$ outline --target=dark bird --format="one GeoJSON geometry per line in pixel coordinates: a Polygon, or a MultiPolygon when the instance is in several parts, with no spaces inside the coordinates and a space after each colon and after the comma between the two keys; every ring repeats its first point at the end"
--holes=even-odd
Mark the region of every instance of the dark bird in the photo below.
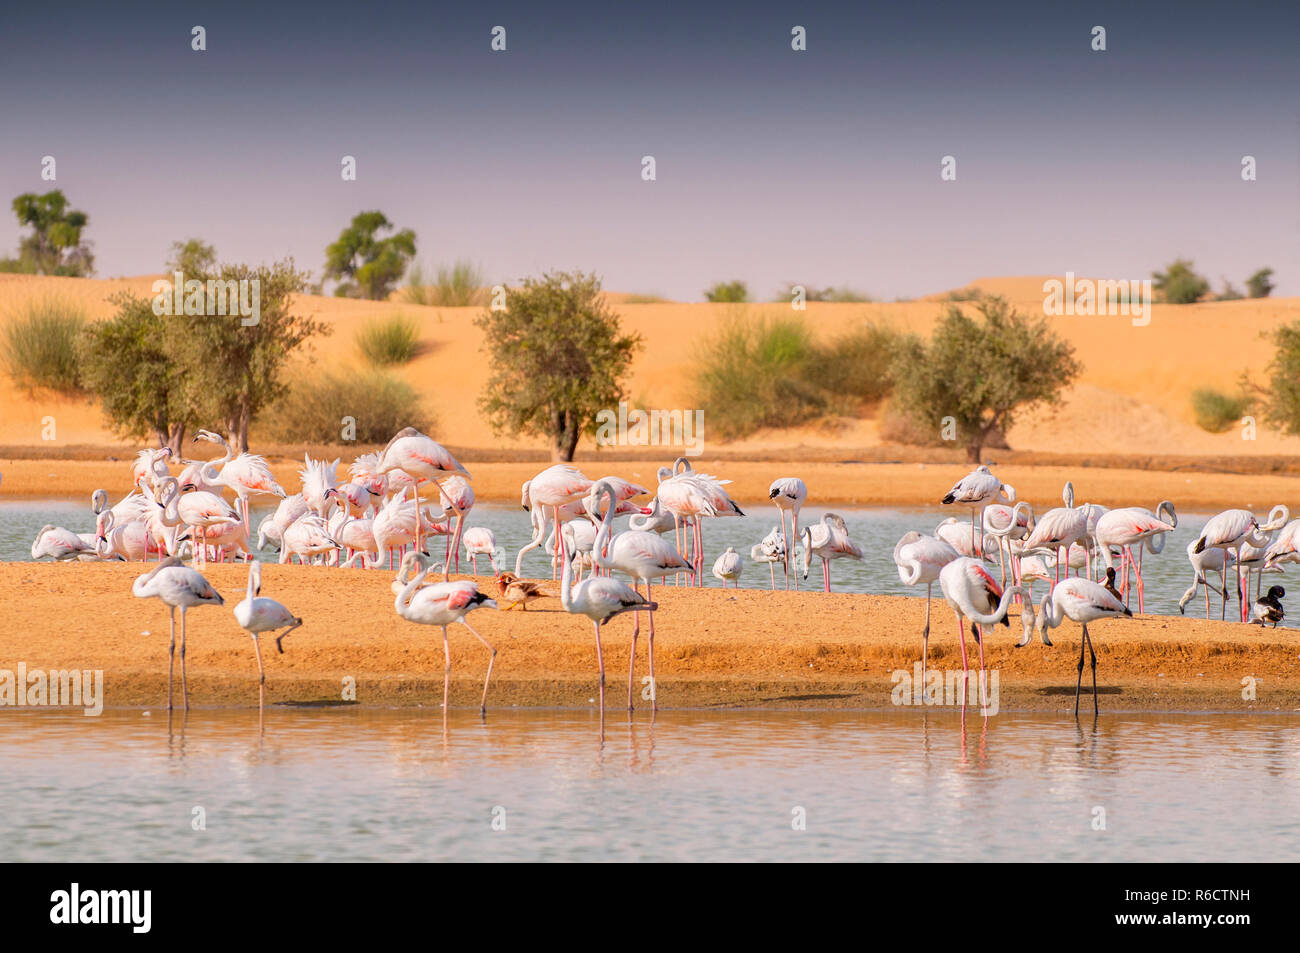
{"type": "Polygon", "coordinates": [[[1280,600],[1285,596],[1285,588],[1279,585],[1274,585],[1269,588],[1268,592],[1257,600],[1252,608],[1250,623],[1263,626],[1270,624],[1275,628],[1284,619],[1284,610],[1280,600]]]}

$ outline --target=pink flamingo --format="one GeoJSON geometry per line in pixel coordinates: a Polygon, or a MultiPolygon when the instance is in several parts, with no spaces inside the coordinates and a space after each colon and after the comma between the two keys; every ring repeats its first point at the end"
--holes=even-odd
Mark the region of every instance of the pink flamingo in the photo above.
{"type": "Polygon", "coordinates": [[[1270,513],[1269,521],[1261,526],[1254,514],[1244,509],[1228,509],[1211,518],[1202,530],[1194,546],[1193,553],[1199,554],[1210,548],[1225,550],[1225,566],[1227,552],[1231,551],[1237,564],[1236,571],[1240,621],[1245,622],[1247,609],[1242,590],[1240,562],[1240,551],[1244,543],[1248,542],[1257,547],[1268,547],[1269,541],[1268,534],[1283,527],[1289,519],[1289,510],[1284,506],[1275,506],[1270,513]]]}
{"type": "MultiPolygon", "coordinates": [[[[780,527],[775,527],[758,543],[751,547],[751,561],[758,563],[767,563],[769,567],[770,583],[771,589],[775,591],[774,564],[781,563],[784,567],[788,567],[787,545],[785,537],[780,527]]],[[[787,590],[789,585],[787,568],[787,590]]]]}
{"type": "Polygon", "coordinates": [[[1015,487],[1002,483],[985,465],[981,465],[957,482],[941,500],[944,505],[958,504],[970,507],[972,512],[971,525],[971,552],[981,552],[983,547],[976,544],[976,514],[987,504],[1001,500],[1010,503],[1015,501],[1015,487]]]}
{"type": "Polygon", "coordinates": [[[944,565],[939,573],[939,582],[945,599],[954,612],[958,629],[963,666],[963,710],[965,702],[969,671],[962,619],[964,615],[971,623],[971,630],[980,650],[980,698],[982,707],[986,707],[984,650],[981,626],[1001,623],[1009,626],[1006,616],[1006,611],[1014,595],[1024,592],[1020,586],[1013,586],[1004,592],[993,577],[978,560],[967,557],[957,557],[944,565]]]}
{"type": "Polygon", "coordinates": [[[825,513],[819,523],[805,527],[803,541],[803,573],[805,580],[809,574],[810,558],[813,554],[819,557],[823,564],[824,586],[825,592],[830,592],[830,560],[838,558],[850,558],[861,561],[863,553],[862,549],[850,540],[846,524],[842,517],[834,513],[825,513]]]}
{"type": "Polygon", "coordinates": [[[1071,482],[1067,482],[1062,492],[1064,507],[1053,508],[1038,518],[1034,529],[1024,541],[1022,551],[1027,552],[1037,549],[1049,549],[1057,554],[1056,579],[1059,583],[1061,561],[1066,560],[1066,575],[1069,573],[1068,553],[1070,545],[1077,543],[1086,549],[1085,565],[1091,578],[1091,552],[1088,541],[1088,510],[1084,507],[1074,507],[1074,489],[1071,482]],[[1059,551],[1063,549],[1067,551],[1064,558],[1059,551]]]}
{"type": "Polygon", "coordinates": [[[170,475],[167,462],[172,453],[171,447],[163,447],[159,449],[146,449],[138,452],[133,467],[133,482],[135,487],[140,490],[151,489],[160,480],[170,475]]]}
{"type": "MultiPolygon", "coordinates": [[[[800,534],[798,524],[799,514],[807,498],[808,491],[805,482],[796,477],[784,477],[773,481],[769,488],[769,497],[777,507],[781,521],[780,529],[783,537],[785,533],[785,512],[791,511],[791,532],[787,539],[800,539],[800,534]]],[[[788,552],[786,562],[786,582],[789,589],[788,552]]],[[[798,573],[795,573],[795,588],[798,589],[798,573]]]]}
{"type": "Polygon", "coordinates": [[[233,450],[229,443],[218,434],[205,430],[199,430],[191,440],[220,443],[224,449],[224,455],[219,459],[210,461],[200,466],[200,476],[207,486],[223,486],[232,490],[239,499],[244,516],[246,533],[251,537],[252,529],[249,520],[249,496],[253,494],[273,495],[283,499],[287,496],[286,492],[275,480],[265,459],[259,455],[243,452],[232,458],[233,450]]]}
{"type": "MultiPolygon", "coordinates": [[[[1095,715],[1100,713],[1096,680],[1096,657],[1088,629],[1088,624],[1104,618],[1133,616],[1131,611],[1105,587],[1089,579],[1074,577],[1061,581],[1043,597],[1039,610],[1032,623],[1032,628],[1038,631],[1044,644],[1052,646],[1046,630],[1061,625],[1066,617],[1082,625],[1082,631],[1075,700],[1075,714],[1077,718],[1085,647],[1091,658],[1095,715]]],[[[1021,620],[1027,623],[1019,648],[1029,643],[1030,637],[1030,626],[1025,615],[1021,620]]]]}
{"type": "Polygon", "coordinates": [[[524,486],[531,513],[541,511],[541,522],[534,518],[535,537],[532,544],[520,551],[517,561],[517,573],[524,552],[540,544],[545,535],[545,508],[550,507],[554,515],[561,566],[567,565],[565,558],[565,543],[562,532],[558,529],[566,520],[576,518],[583,513],[582,500],[594,484],[575,467],[569,464],[556,464],[536,475],[524,486]],[[568,510],[563,514],[560,508],[568,506],[568,510]]]}
{"type": "Polygon", "coordinates": [[[923,645],[921,679],[923,686],[928,658],[928,640],[931,624],[932,585],[937,581],[944,566],[958,558],[959,553],[950,545],[941,539],[914,531],[910,531],[900,538],[893,551],[893,557],[901,580],[905,585],[914,586],[924,583],[927,587],[925,622],[923,632],[923,645]]]}
{"type": "Polygon", "coordinates": [[[445,658],[443,711],[445,727],[449,701],[451,658],[446,628],[457,621],[465,626],[491,652],[480,705],[480,714],[486,713],[486,698],[497,650],[467,622],[466,616],[472,611],[481,608],[498,608],[495,601],[479,591],[476,584],[470,580],[446,581],[421,588],[432,568],[422,554],[414,552],[403,557],[404,572],[409,563],[419,562],[420,573],[408,582],[396,597],[394,604],[395,612],[405,620],[419,624],[440,626],[442,632],[445,658]]]}
{"type": "Polygon", "coordinates": [[[241,515],[222,498],[212,492],[198,490],[194,484],[184,484],[180,486],[181,494],[177,503],[177,513],[183,522],[197,532],[195,543],[198,564],[205,565],[207,560],[208,532],[211,528],[244,523],[241,515]]]}
{"type": "MultiPolygon", "coordinates": [[[[379,474],[394,474],[399,471],[418,481],[432,482],[441,494],[442,488],[440,481],[445,475],[458,473],[466,479],[472,479],[469,473],[446,448],[411,426],[397,432],[381,454],[374,471],[379,474]]],[[[423,549],[423,532],[419,512],[417,508],[417,524],[416,549],[423,549]]],[[[444,564],[444,580],[449,579],[450,567],[444,564]]],[[[416,490],[418,503],[418,486],[416,490]]]]}
{"type": "Polygon", "coordinates": [[[454,534],[449,534],[447,547],[446,564],[451,565],[454,558],[454,569],[459,573],[459,557],[461,536],[465,517],[475,503],[475,494],[469,483],[462,477],[454,475],[445,479],[439,488],[441,506],[455,514],[456,522],[454,534]]]}
{"type": "Polygon", "coordinates": [[[1111,546],[1119,548],[1124,569],[1132,568],[1137,583],[1139,613],[1144,612],[1144,586],[1141,574],[1143,546],[1156,554],[1163,550],[1166,533],[1171,532],[1177,527],[1177,516],[1172,503],[1166,500],[1159,503],[1155,513],[1140,507],[1128,507],[1108,511],[1096,522],[1095,539],[1106,569],[1112,568],[1111,546]],[[1135,562],[1132,549],[1136,544],[1139,554],[1135,562]],[[1168,520],[1161,519],[1157,514],[1168,514],[1168,520]]]}
{"type": "MultiPolygon", "coordinates": [[[[605,510],[593,546],[592,555],[596,566],[625,573],[633,578],[635,592],[637,583],[645,583],[647,590],[645,600],[650,605],[648,658],[653,709],[657,711],[657,696],[654,661],[655,618],[651,598],[651,582],[655,579],[662,580],[665,576],[689,569],[689,564],[660,534],[637,530],[629,530],[614,535],[613,528],[616,506],[615,491],[609,483],[603,482],[596,485],[596,496],[604,498],[605,510]]],[[[628,709],[632,710],[635,647],[640,628],[640,612],[635,611],[628,688],[628,709]]]]}
{"type": "Polygon", "coordinates": [[[465,530],[462,538],[465,546],[467,557],[472,561],[474,574],[478,574],[476,559],[481,556],[488,558],[493,574],[500,571],[499,561],[502,552],[497,545],[495,536],[492,530],[486,527],[475,526],[465,530]]]}
{"type": "Polygon", "coordinates": [[[83,540],[79,535],[64,528],[46,524],[39,532],[33,544],[31,552],[34,560],[47,556],[51,557],[57,561],[69,561],[77,559],[82,555],[95,556],[97,548],[93,541],[83,540]]]}

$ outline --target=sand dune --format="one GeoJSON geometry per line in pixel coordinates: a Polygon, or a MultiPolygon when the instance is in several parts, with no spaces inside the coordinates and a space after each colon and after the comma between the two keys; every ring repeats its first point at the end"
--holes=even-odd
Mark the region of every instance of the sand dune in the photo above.
{"type": "MultiPolygon", "coordinates": [[[[1051,320],[1075,348],[1085,370],[1061,409],[1024,420],[1008,436],[1015,449],[1070,453],[1087,452],[1247,455],[1300,453],[1300,438],[1286,438],[1261,427],[1256,440],[1243,440],[1238,430],[1210,435],[1194,425],[1190,393],[1202,385],[1232,390],[1243,370],[1261,374],[1273,351],[1265,333],[1300,316],[1300,299],[1262,299],[1180,306],[1155,304],[1150,325],[1135,328],[1127,317],[1058,317],[1051,320]]],[[[544,447],[543,441],[494,436],[476,405],[486,366],[472,308],[434,308],[303,295],[298,307],[331,326],[334,334],[314,343],[314,360],[327,367],[359,367],[353,336],[369,320],[403,311],[421,321],[425,352],[397,372],[414,385],[438,421],[437,436],[450,445],[487,448],[544,447]]],[[[625,294],[610,295],[627,327],[644,335],[646,346],[633,367],[629,390],[634,407],[693,408],[690,372],[700,341],[739,307],[751,313],[788,313],[785,305],[624,304],[625,294]]],[[[20,393],[6,377],[0,380],[0,445],[40,445],[43,417],[55,417],[59,444],[118,444],[91,401],[20,393]]],[[[0,275],[0,325],[27,299],[54,294],[76,299],[97,319],[113,312],[106,298],[124,289],[148,296],[154,276],[103,280],[0,275]]],[[[927,334],[943,306],[938,295],[929,300],[900,303],[840,304],[810,303],[805,316],[823,333],[831,334],[870,319],[927,334]]],[[[741,451],[799,447],[872,447],[880,444],[877,421],[866,418],[838,428],[811,427],[762,433],[744,441],[727,444],[711,437],[705,419],[705,438],[710,451],[741,451]]],[[[1042,277],[978,279],[969,286],[1005,295],[1022,309],[1041,314],[1042,277]]]]}

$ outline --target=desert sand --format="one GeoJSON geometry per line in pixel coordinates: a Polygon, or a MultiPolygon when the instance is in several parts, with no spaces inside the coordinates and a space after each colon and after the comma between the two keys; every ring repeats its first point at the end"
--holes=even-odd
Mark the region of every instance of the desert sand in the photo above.
{"type": "MultiPolygon", "coordinates": [[[[680,589],[656,586],[658,700],[662,707],[890,708],[895,670],[912,671],[919,658],[923,600],[865,595],[680,589]]],[[[341,704],[345,679],[355,679],[357,705],[437,707],[441,701],[443,655],[439,630],[406,622],[395,615],[387,572],[270,565],[264,569],[264,592],[302,614],[306,623],[286,639],[283,655],[264,637],[268,704],[303,705],[341,704]]],[[[168,626],[165,606],[129,592],[140,564],[9,564],[0,564],[6,631],[0,668],[103,669],[106,707],[156,707],[165,704],[168,626]],[[94,606],[93,619],[69,608],[94,606]]],[[[1300,707],[1300,633],[1189,618],[1145,617],[1101,622],[1093,627],[1102,710],[1292,711],[1300,707]],[[1255,678],[1257,699],[1242,700],[1243,678],[1255,678]]],[[[561,612],[557,599],[542,599],[529,612],[478,610],[470,620],[498,650],[488,709],[515,706],[590,707],[597,688],[594,637],[588,620],[561,612]]],[[[230,610],[243,595],[247,571],[238,565],[211,565],[205,573],[227,600],[226,607],[203,607],[190,611],[188,663],[192,704],[199,706],[257,706],[256,667],[250,637],[237,627],[230,610]]],[[[1069,622],[1053,632],[1054,646],[1013,647],[1020,629],[998,627],[986,639],[986,665],[998,672],[999,710],[1072,710],[1080,630],[1069,622]]],[[[451,627],[452,706],[476,707],[489,653],[461,626],[451,627]]],[[[625,706],[631,620],[623,616],[605,627],[607,707],[615,712],[625,706]]],[[[930,649],[930,669],[958,672],[962,665],[952,614],[937,600],[930,649]]],[[[635,670],[638,690],[646,670],[644,626],[635,670]]],[[[972,666],[979,650],[968,637],[972,666]]]]}

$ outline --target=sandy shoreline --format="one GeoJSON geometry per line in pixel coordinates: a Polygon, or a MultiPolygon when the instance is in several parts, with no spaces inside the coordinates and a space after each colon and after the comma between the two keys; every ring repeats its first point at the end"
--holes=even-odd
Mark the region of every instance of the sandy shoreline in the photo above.
{"type": "MultiPolygon", "coordinates": [[[[890,708],[896,670],[912,671],[919,658],[923,600],[872,595],[667,589],[655,591],[661,602],[656,650],[659,704],[667,708],[890,708]]],[[[342,705],[345,679],[355,679],[357,705],[380,707],[440,705],[443,660],[440,632],[396,617],[387,573],[272,565],[264,567],[264,594],[282,601],[306,619],[279,654],[263,639],[268,704],[342,705]]],[[[106,707],[159,707],[166,698],[167,612],[156,600],[136,600],[129,591],[140,564],[6,564],[0,564],[6,632],[0,651],[0,669],[102,669],[106,707]]],[[[1289,711],[1300,709],[1300,633],[1177,617],[1152,616],[1099,623],[1093,630],[1103,711],[1289,711]],[[1257,679],[1257,701],[1242,700],[1242,679],[1257,679]]],[[[499,652],[488,707],[590,707],[596,691],[595,643],[587,620],[562,613],[557,600],[541,600],[529,613],[479,611],[472,621],[499,652]]],[[[247,572],[242,566],[210,566],[206,574],[227,600],[227,607],[191,611],[189,666],[192,704],[202,707],[256,706],[256,666],[250,641],[229,612],[243,594],[247,572]]],[[[1055,647],[1013,648],[1020,631],[998,627],[986,646],[986,665],[998,673],[999,710],[1068,711],[1072,708],[1079,629],[1069,622],[1054,634],[1055,647]]],[[[475,707],[487,664],[487,652],[463,627],[452,627],[452,706],[475,707]]],[[[625,707],[630,619],[618,619],[606,627],[607,704],[613,712],[625,707]]],[[[951,612],[936,600],[930,668],[958,672],[961,664],[951,612]]],[[[644,627],[635,670],[637,688],[647,673],[644,627]]]]}
{"type": "MultiPolygon", "coordinates": [[[[1264,509],[1282,501],[1300,512],[1300,476],[1073,466],[1033,466],[1009,464],[994,467],[995,474],[1015,487],[1019,497],[1044,506],[1057,506],[1065,480],[1073,481],[1079,501],[1113,506],[1138,505],[1153,507],[1160,499],[1171,499],[1182,510],[1212,510],[1241,506],[1264,509]]],[[[775,512],[768,501],[768,487],[774,478],[791,475],[801,476],[809,486],[809,506],[934,506],[938,515],[941,495],[971,469],[968,465],[943,463],[870,463],[805,461],[792,463],[701,458],[693,462],[696,469],[733,481],[729,489],[741,506],[761,511],[764,519],[775,512]]],[[[87,498],[97,488],[109,489],[110,497],[123,496],[130,486],[130,460],[0,460],[0,499],[87,498]]],[[[463,461],[471,471],[478,501],[518,504],[521,484],[549,465],[544,462],[481,462],[467,456],[463,461]]],[[[612,473],[640,482],[654,492],[657,468],[671,461],[657,457],[641,460],[588,461],[577,464],[590,479],[612,473]]],[[[272,469],[286,489],[297,489],[300,462],[272,459],[272,469]]]]}

